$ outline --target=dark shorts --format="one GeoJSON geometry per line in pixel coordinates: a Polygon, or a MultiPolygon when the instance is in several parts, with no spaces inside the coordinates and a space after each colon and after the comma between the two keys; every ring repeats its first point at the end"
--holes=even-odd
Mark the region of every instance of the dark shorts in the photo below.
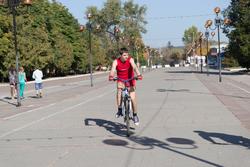
{"type": "Polygon", "coordinates": [[[43,88],[43,87],[42,83],[35,83],[35,89],[38,90],[43,88]]]}
{"type": "Polygon", "coordinates": [[[9,83],[10,85],[14,85],[15,87],[16,83],[15,81],[10,81],[9,83]]]}

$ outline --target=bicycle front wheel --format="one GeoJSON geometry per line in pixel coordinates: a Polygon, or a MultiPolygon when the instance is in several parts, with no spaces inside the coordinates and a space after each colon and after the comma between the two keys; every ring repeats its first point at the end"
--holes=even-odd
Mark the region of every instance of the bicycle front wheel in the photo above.
{"type": "Polygon", "coordinates": [[[125,119],[127,130],[127,135],[129,138],[130,134],[130,101],[128,100],[126,100],[124,101],[125,105],[125,119]]]}

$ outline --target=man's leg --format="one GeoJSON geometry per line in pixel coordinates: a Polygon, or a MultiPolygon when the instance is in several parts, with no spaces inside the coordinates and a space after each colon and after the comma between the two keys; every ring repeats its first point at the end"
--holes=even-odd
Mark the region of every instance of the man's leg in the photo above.
{"type": "Polygon", "coordinates": [[[20,97],[23,98],[24,96],[24,92],[25,84],[24,83],[20,83],[20,97]]]}
{"type": "Polygon", "coordinates": [[[124,84],[120,82],[118,82],[117,85],[117,92],[116,99],[118,111],[116,114],[116,116],[117,118],[121,116],[123,116],[121,102],[121,97],[122,89],[124,86],[124,84]]]}
{"type": "Polygon", "coordinates": [[[130,95],[132,103],[133,113],[133,120],[135,124],[135,125],[139,125],[139,119],[137,113],[137,105],[136,98],[135,87],[131,87],[130,90],[130,95]]]}
{"type": "Polygon", "coordinates": [[[39,83],[39,96],[42,97],[42,83],[39,83]]]}
{"type": "Polygon", "coordinates": [[[117,104],[117,107],[120,107],[121,105],[121,91],[122,91],[119,87],[117,90],[116,100],[117,104]]]}
{"type": "MultiPolygon", "coordinates": [[[[136,96],[135,91],[130,91],[130,95],[132,103],[132,107],[134,115],[136,112],[137,114],[137,109],[136,96]]],[[[131,89],[133,89],[132,87],[131,89]]]]}
{"type": "Polygon", "coordinates": [[[35,83],[36,96],[38,97],[39,96],[39,92],[38,83],[35,83]]]}
{"type": "Polygon", "coordinates": [[[10,86],[11,99],[14,99],[14,88],[15,90],[14,85],[10,85],[10,86]]]}

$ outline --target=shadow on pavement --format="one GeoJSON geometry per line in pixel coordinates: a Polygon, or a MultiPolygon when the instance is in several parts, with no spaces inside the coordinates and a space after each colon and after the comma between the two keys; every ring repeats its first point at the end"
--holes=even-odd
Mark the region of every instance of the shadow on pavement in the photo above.
{"type": "Polygon", "coordinates": [[[191,90],[187,89],[158,89],[155,91],[160,92],[169,92],[167,91],[172,92],[188,92],[191,90]]]}
{"type": "Polygon", "coordinates": [[[179,78],[172,78],[170,79],[164,79],[167,81],[180,81],[181,79],[181,81],[185,79],[179,78]]]}
{"type": "Polygon", "coordinates": [[[74,139],[87,138],[94,138],[91,136],[66,136],[58,137],[54,136],[52,137],[37,137],[29,138],[31,137],[23,138],[8,138],[0,139],[0,141],[10,142],[23,141],[21,142],[26,141],[37,141],[46,140],[50,141],[57,140],[63,140],[67,139],[70,140],[74,139]]]}
{"type": "Polygon", "coordinates": [[[110,121],[101,119],[88,118],[84,120],[85,125],[88,126],[95,126],[95,125],[105,128],[105,129],[113,134],[124,137],[126,137],[127,133],[126,128],[126,126],[120,123],[110,121]]]}
{"type": "Polygon", "coordinates": [[[217,164],[200,158],[180,151],[179,151],[172,148],[187,149],[186,145],[191,146],[189,149],[196,149],[197,147],[194,141],[189,139],[179,138],[169,138],[165,140],[167,141],[176,144],[182,145],[184,147],[178,147],[172,146],[166,142],[161,141],[153,138],[143,136],[139,137],[140,136],[134,136],[126,137],[126,129],[125,125],[118,123],[101,119],[92,118],[88,118],[84,120],[85,125],[88,126],[94,126],[96,125],[104,128],[108,131],[116,135],[123,137],[133,142],[142,146],[144,147],[142,148],[136,148],[134,143],[131,147],[127,141],[119,139],[109,139],[103,140],[103,143],[108,145],[117,146],[122,146],[128,148],[132,150],[146,150],[153,149],[157,147],[170,151],[189,158],[194,159],[201,162],[214,166],[218,167],[222,167],[222,165],[217,164]]]}
{"type": "Polygon", "coordinates": [[[30,98],[36,99],[40,99],[40,97],[36,96],[27,96],[30,98]]]}
{"type": "Polygon", "coordinates": [[[18,105],[14,102],[11,101],[13,100],[9,97],[5,97],[2,99],[0,99],[1,102],[9,104],[15,106],[16,106],[18,105]]]}
{"type": "MultiPolygon", "coordinates": [[[[145,137],[132,136],[128,139],[136,143],[144,146],[148,146],[148,149],[153,149],[154,147],[158,147],[175,153],[192,159],[217,167],[222,167],[222,165],[217,164],[204,159],[179,151],[174,149],[174,148],[183,149],[194,149],[198,148],[193,140],[182,138],[167,138],[166,141],[181,145],[181,147],[179,146],[172,146],[166,142],[161,141],[153,138],[145,137]],[[184,145],[186,146],[183,146],[184,145]],[[187,147],[188,146],[190,147],[187,147]]],[[[136,149],[132,147],[131,149],[136,149]]],[[[130,148],[129,146],[128,148],[130,148]]]]}
{"type": "Polygon", "coordinates": [[[237,145],[241,146],[246,147],[249,149],[250,149],[250,139],[240,136],[233,135],[229,134],[213,132],[197,131],[193,131],[196,133],[204,139],[214,144],[223,145],[237,145]],[[222,142],[218,142],[218,138],[220,141],[222,142]]]}
{"type": "Polygon", "coordinates": [[[169,146],[173,148],[186,149],[194,149],[198,147],[196,146],[194,141],[189,139],[181,138],[167,138],[166,140],[171,143],[173,143],[176,145],[174,146],[169,146]]]}

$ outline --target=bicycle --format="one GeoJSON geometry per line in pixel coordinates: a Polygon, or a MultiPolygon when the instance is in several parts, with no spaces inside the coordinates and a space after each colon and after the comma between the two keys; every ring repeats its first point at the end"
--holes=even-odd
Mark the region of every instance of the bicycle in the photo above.
{"type": "Polygon", "coordinates": [[[129,81],[136,79],[134,80],[138,80],[138,78],[137,77],[133,77],[129,79],[126,80],[116,77],[112,80],[116,81],[119,80],[123,82],[125,86],[122,90],[121,95],[121,103],[122,111],[124,118],[124,122],[126,123],[127,133],[127,137],[129,137],[131,133],[130,132],[131,127],[130,126],[130,121],[133,117],[132,116],[132,103],[131,98],[129,92],[129,88],[126,83],[131,82],[129,81]]]}

